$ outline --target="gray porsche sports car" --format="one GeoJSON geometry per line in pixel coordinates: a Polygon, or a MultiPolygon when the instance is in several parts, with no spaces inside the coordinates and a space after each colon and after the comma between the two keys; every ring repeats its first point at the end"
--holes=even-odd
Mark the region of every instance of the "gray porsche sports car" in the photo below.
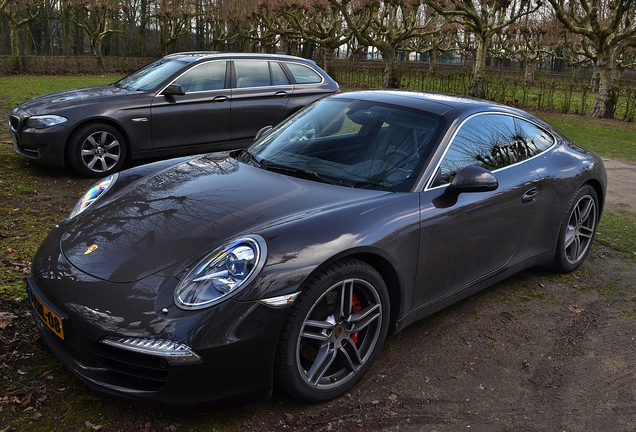
{"type": "Polygon", "coordinates": [[[249,149],[155,162],[106,177],[84,194],[69,216],[55,227],[36,254],[28,287],[34,318],[47,345],[71,371],[92,388],[140,402],[177,405],[252,400],[269,395],[274,384],[303,401],[321,401],[341,395],[357,383],[371,367],[387,335],[523,269],[542,265],[566,272],[579,268],[588,254],[602,212],[606,188],[606,176],[601,158],[571,142],[552,127],[524,111],[484,101],[447,95],[398,91],[368,91],[336,94],[312,104],[273,129],[263,129],[249,149]]]}

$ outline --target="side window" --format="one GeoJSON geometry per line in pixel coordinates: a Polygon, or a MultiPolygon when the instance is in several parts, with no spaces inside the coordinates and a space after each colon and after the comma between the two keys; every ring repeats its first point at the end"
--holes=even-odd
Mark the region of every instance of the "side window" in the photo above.
{"type": "Polygon", "coordinates": [[[286,65],[293,76],[297,84],[303,84],[318,83],[322,82],[322,77],[316,72],[312,69],[306,66],[296,63],[286,63],[286,65]]]}
{"type": "Polygon", "coordinates": [[[272,79],[272,85],[276,86],[281,85],[288,85],[289,83],[287,77],[283,71],[282,68],[278,62],[270,62],[270,66],[272,79]]]}
{"type": "Polygon", "coordinates": [[[517,151],[517,141],[514,120],[511,116],[491,114],[475,116],[464,123],[451,144],[440,166],[441,183],[436,181],[437,185],[450,183],[458,171],[467,166],[472,165],[480,166],[492,171],[517,162],[524,159],[517,151]]]}
{"type": "Polygon", "coordinates": [[[515,119],[516,129],[520,147],[524,148],[528,158],[540,153],[551,146],[554,142],[553,138],[550,134],[536,126],[524,120],[519,119],[515,119]]]}
{"type": "Polygon", "coordinates": [[[225,87],[226,61],[214,61],[204,63],[196,66],[189,70],[175,81],[174,84],[178,84],[183,86],[186,93],[223,89],[225,87]]]}
{"type": "Polygon", "coordinates": [[[270,86],[271,85],[268,61],[239,60],[235,60],[234,62],[236,77],[236,88],[244,88],[270,86]]]}

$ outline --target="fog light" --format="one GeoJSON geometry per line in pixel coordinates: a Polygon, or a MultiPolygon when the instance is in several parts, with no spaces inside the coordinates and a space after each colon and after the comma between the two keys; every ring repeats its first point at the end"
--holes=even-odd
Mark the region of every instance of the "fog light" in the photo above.
{"type": "Polygon", "coordinates": [[[200,356],[194,352],[191,348],[184,344],[174,341],[155,339],[138,338],[116,337],[106,337],[100,341],[101,343],[130,351],[154,356],[162,358],[172,364],[180,364],[198,362],[202,360],[200,356]]]}

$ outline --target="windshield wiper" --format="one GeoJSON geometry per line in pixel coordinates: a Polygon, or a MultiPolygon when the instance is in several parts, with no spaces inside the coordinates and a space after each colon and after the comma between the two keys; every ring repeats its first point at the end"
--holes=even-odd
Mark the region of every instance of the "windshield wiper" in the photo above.
{"type": "Polygon", "coordinates": [[[246,149],[247,148],[242,148],[244,149],[241,149],[240,155],[246,155],[249,161],[253,163],[253,165],[257,166],[261,168],[265,168],[261,160],[260,160],[246,149]]]}
{"type": "Polygon", "coordinates": [[[321,182],[330,184],[335,185],[343,185],[342,181],[325,176],[315,172],[302,169],[298,168],[289,167],[275,164],[268,162],[261,161],[261,166],[265,169],[271,171],[289,173],[304,177],[306,178],[319,180],[321,182]]]}

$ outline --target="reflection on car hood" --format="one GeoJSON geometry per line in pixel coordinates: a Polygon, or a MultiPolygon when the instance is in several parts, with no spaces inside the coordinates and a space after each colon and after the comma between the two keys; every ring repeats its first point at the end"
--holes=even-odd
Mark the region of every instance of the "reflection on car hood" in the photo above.
{"type": "Polygon", "coordinates": [[[71,263],[90,275],[115,282],[131,282],[157,272],[190,257],[199,258],[233,238],[255,232],[260,228],[310,215],[326,208],[382,195],[387,192],[363,190],[325,184],[278,174],[240,163],[232,158],[220,155],[207,155],[179,165],[143,179],[120,192],[98,208],[86,210],[62,237],[62,250],[71,263]]]}
{"type": "Polygon", "coordinates": [[[111,85],[104,85],[75,89],[65,90],[36,97],[26,101],[18,106],[31,115],[38,115],[50,113],[59,110],[70,107],[76,107],[84,102],[93,104],[107,98],[118,97],[133,94],[138,94],[138,92],[133,91],[111,85]]]}

